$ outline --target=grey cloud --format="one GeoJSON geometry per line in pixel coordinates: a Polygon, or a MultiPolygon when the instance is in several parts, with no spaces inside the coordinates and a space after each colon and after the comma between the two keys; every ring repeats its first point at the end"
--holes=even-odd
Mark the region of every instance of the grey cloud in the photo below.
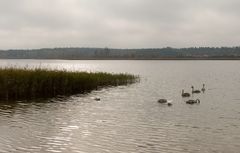
{"type": "Polygon", "coordinates": [[[123,0],[116,1],[112,0],[43,0],[0,0],[0,48],[4,49],[9,48],[36,48],[49,47],[84,46],[103,47],[107,46],[112,47],[126,48],[159,47],[171,46],[176,47],[201,46],[237,46],[240,40],[239,34],[240,18],[239,0],[203,0],[199,1],[193,0],[123,0]]]}

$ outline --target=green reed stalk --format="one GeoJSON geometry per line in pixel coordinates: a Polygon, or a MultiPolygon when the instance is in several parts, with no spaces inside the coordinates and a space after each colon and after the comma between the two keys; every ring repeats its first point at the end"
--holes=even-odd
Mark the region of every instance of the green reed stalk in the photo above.
{"type": "Polygon", "coordinates": [[[35,69],[30,69],[22,68],[24,69],[12,68],[0,68],[0,99],[7,100],[19,100],[24,99],[45,98],[49,98],[54,97],[58,95],[69,95],[88,92],[92,90],[108,86],[114,86],[130,84],[138,81],[138,77],[133,75],[127,74],[114,74],[98,72],[99,73],[77,72],[71,72],[64,70],[50,70],[37,68],[35,69]]]}

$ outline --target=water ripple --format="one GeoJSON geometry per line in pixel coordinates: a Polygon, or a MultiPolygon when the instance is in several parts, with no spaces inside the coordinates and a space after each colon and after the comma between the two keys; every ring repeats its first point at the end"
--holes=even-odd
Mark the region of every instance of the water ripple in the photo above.
{"type": "MultiPolygon", "coordinates": [[[[141,78],[141,82],[133,85],[107,88],[83,95],[78,95],[67,97],[59,97],[48,100],[41,100],[29,102],[23,101],[19,101],[14,103],[2,102],[0,105],[0,152],[15,152],[19,153],[32,152],[40,153],[45,152],[77,152],[81,153],[102,152],[102,153],[109,152],[119,153],[128,152],[137,153],[154,152],[172,153],[199,152],[225,152],[234,153],[240,151],[240,139],[239,135],[240,121],[240,107],[238,99],[240,94],[235,89],[240,88],[239,79],[238,63],[231,63],[204,61],[200,62],[186,61],[132,61],[116,62],[123,67],[116,69],[110,61],[86,61],[85,66],[89,65],[93,65],[96,70],[120,72],[127,71],[134,74],[140,74],[141,78]],[[200,98],[202,102],[198,105],[187,105],[181,95],[182,87],[190,91],[189,87],[193,84],[200,88],[199,82],[205,82],[209,88],[205,94],[196,95],[190,98],[200,98]],[[156,102],[160,98],[165,98],[172,100],[173,106],[160,105],[156,102]],[[223,70],[219,68],[222,63],[227,68],[223,70]],[[95,101],[94,97],[100,97],[101,101],[95,101]],[[202,71],[196,71],[199,67],[202,71]],[[188,71],[184,70],[188,66],[188,71]]],[[[83,61],[73,61],[73,65],[82,67],[83,61]]],[[[57,65],[63,61],[56,61],[57,65]]]]}

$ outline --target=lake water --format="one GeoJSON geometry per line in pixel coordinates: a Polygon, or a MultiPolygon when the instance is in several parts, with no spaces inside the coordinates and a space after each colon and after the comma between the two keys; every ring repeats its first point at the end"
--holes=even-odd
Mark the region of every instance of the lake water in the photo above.
{"type": "Polygon", "coordinates": [[[188,152],[195,153],[240,153],[240,61],[100,61],[96,60],[92,61],[37,60],[0,60],[0,66],[33,67],[40,67],[71,70],[78,71],[100,71],[116,73],[123,72],[139,75],[141,79],[140,83],[112,88],[107,88],[84,95],[75,95],[63,100],[50,100],[26,102],[21,101],[13,103],[5,102],[1,102],[0,107],[0,152],[15,152],[24,153],[28,152],[41,153],[47,152],[106,153],[161,153],[184,153],[188,152]],[[187,105],[181,95],[181,90],[185,88],[185,91],[190,92],[190,88],[193,84],[196,89],[201,89],[203,83],[206,83],[206,92],[195,96],[191,99],[200,99],[202,103],[195,105],[187,105]],[[173,106],[169,107],[156,101],[161,98],[165,98],[172,101],[173,106]],[[94,97],[101,97],[100,102],[94,100],[94,97]]]}

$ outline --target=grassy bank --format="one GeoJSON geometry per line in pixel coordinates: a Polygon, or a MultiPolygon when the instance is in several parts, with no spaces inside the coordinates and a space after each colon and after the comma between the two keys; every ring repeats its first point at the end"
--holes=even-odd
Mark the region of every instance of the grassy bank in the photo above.
{"type": "Polygon", "coordinates": [[[49,98],[54,97],[58,95],[69,95],[88,92],[92,90],[97,89],[102,87],[111,86],[124,85],[136,82],[138,79],[138,77],[132,75],[126,74],[121,74],[99,73],[77,72],[70,72],[62,70],[61,71],[57,70],[35,69],[27,69],[5,68],[0,68],[0,100],[20,100],[24,99],[45,98],[49,98]]]}

